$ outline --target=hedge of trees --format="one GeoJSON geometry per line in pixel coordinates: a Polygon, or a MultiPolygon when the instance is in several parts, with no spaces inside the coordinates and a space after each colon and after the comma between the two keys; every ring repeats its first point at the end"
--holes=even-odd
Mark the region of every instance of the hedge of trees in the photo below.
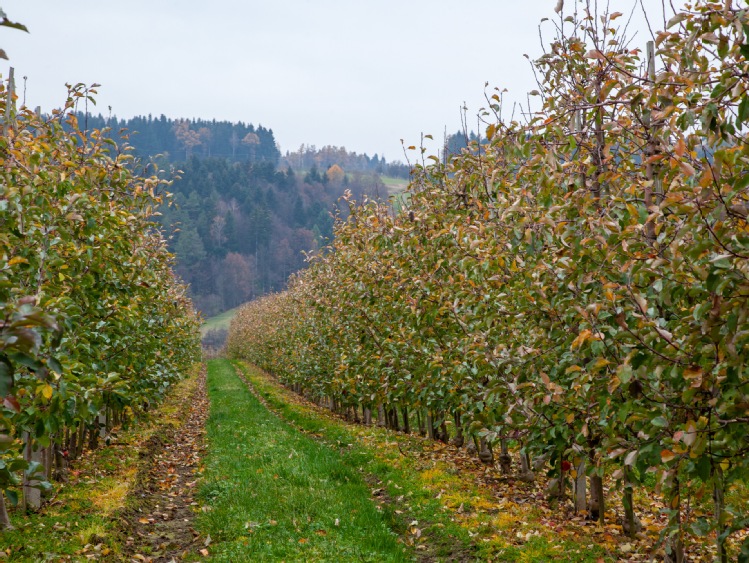
{"type": "MultiPolygon", "coordinates": [[[[172,275],[172,260],[154,218],[154,209],[162,202],[166,181],[147,169],[137,173],[132,157],[104,139],[100,131],[81,132],[74,114],[78,101],[88,99],[96,92],[81,85],[72,88],[65,107],[45,118],[25,108],[16,110],[12,89],[0,88],[3,129],[0,139],[0,432],[0,488],[14,504],[23,485],[22,503],[31,509],[40,505],[40,490],[53,478],[64,479],[67,460],[80,454],[85,444],[93,448],[113,425],[123,423],[161,399],[167,388],[200,358],[198,321],[183,285],[172,275]]],[[[0,526],[10,526],[3,498],[0,493],[0,526]]]]}
{"type": "MultiPolygon", "coordinates": [[[[669,515],[662,539],[667,561],[684,561],[687,541],[717,541],[719,560],[727,561],[726,540],[749,525],[745,494],[749,472],[749,384],[746,362],[749,342],[749,153],[744,128],[749,118],[749,14],[731,3],[698,0],[690,10],[676,14],[655,38],[656,67],[616,29],[621,14],[582,12],[579,18],[559,16],[557,37],[535,63],[542,109],[523,122],[502,120],[501,93],[492,94],[486,115],[486,139],[442,165],[436,157],[417,171],[400,213],[375,201],[352,202],[349,219],[337,224],[334,243],[281,293],[247,305],[231,324],[229,352],[264,367],[285,381],[344,409],[379,413],[389,425],[407,429],[414,416],[430,435],[462,444],[465,435],[479,440],[479,456],[492,460],[491,445],[500,449],[499,463],[509,470],[508,444],[519,445],[521,477],[533,478],[527,455],[546,454],[555,472],[578,475],[576,506],[583,508],[584,474],[590,478],[589,511],[604,521],[604,475],[623,493],[624,529],[632,535],[639,529],[632,492],[653,474],[669,515]]],[[[749,558],[749,541],[743,541],[740,559],[749,558]]]]}

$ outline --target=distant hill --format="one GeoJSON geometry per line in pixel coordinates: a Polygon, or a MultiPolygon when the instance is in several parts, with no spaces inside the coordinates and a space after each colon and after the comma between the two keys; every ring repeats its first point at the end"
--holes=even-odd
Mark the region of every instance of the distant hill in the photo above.
{"type": "Polygon", "coordinates": [[[205,317],[212,317],[266,293],[283,289],[289,276],[305,266],[305,252],[314,252],[330,240],[338,201],[347,189],[360,201],[363,195],[386,198],[393,183],[405,185],[410,170],[399,162],[389,163],[382,157],[353,153],[341,147],[302,146],[298,151],[281,156],[272,129],[250,124],[216,121],[139,117],[129,119],[79,114],[78,119],[82,129],[108,128],[107,135],[120,145],[127,140],[136,156],[146,160],[160,154],[160,164],[180,171],[171,188],[172,204],[160,208],[162,224],[176,258],[176,271],[190,286],[193,301],[205,317]],[[384,173],[389,174],[391,187],[386,186],[379,177],[384,173]]]}
{"type": "Polygon", "coordinates": [[[250,161],[254,162],[258,161],[278,163],[280,155],[272,130],[250,124],[211,120],[191,119],[171,119],[162,115],[157,118],[150,116],[140,116],[127,119],[119,119],[115,116],[108,117],[97,115],[79,113],[77,116],[81,127],[87,129],[110,129],[109,136],[120,145],[125,138],[134,149],[134,154],[141,157],[148,157],[160,154],[165,155],[171,162],[179,162],[187,160],[193,156],[204,158],[211,157],[223,158],[233,162],[250,161]]]}

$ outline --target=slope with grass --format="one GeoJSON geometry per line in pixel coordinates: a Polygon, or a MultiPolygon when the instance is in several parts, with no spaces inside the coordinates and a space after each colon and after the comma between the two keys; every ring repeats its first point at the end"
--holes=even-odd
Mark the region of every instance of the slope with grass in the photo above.
{"type": "Polygon", "coordinates": [[[215,330],[228,330],[230,324],[239,308],[237,307],[226,311],[215,316],[208,318],[201,327],[201,335],[205,336],[208,331],[215,330]]]}

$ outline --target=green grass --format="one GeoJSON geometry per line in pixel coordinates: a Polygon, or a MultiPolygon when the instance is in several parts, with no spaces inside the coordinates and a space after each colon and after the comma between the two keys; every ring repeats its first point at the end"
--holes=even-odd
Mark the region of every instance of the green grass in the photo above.
{"type": "Polygon", "coordinates": [[[401,193],[405,191],[410,181],[407,179],[385,176],[380,176],[380,178],[383,183],[387,187],[389,195],[393,195],[401,193]]]}
{"type": "Polygon", "coordinates": [[[238,311],[239,307],[231,309],[208,319],[206,321],[201,328],[201,335],[204,336],[207,331],[215,329],[228,329],[231,321],[238,311]]]}
{"type": "Polygon", "coordinates": [[[198,518],[199,531],[213,538],[209,548],[214,561],[406,561],[410,559],[389,526],[387,513],[378,509],[370,498],[370,492],[360,473],[335,450],[305,436],[279,419],[259,403],[237,376],[232,365],[227,360],[212,360],[208,370],[208,390],[211,401],[211,411],[207,426],[208,451],[200,494],[206,510],[198,518]]]}
{"type": "Polygon", "coordinates": [[[383,443],[393,439],[390,432],[379,428],[350,426],[337,419],[321,415],[300,404],[288,401],[287,391],[276,384],[272,383],[255,367],[237,364],[260,394],[282,418],[300,430],[313,436],[321,442],[338,451],[344,465],[368,476],[373,488],[382,488],[386,494],[378,500],[382,511],[392,529],[398,533],[409,546],[413,546],[421,556],[428,556],[428,560],[481,560],[467,530],[458,524],[432,491],[422,486],[417,468],[418,460],[401,455],[392,442],[384,448],[388,453],[382,456],[382,450],[376,451],[368,444],[364,445],[356,431],[361,430],[374,435],[376,440],[383,443]]]}

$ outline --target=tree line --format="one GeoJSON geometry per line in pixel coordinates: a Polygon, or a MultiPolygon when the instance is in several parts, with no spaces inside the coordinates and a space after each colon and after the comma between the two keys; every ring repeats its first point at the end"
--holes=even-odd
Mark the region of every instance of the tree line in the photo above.
{"type": "Polygon", "coordinates": [[[408,175],[408,167],[397,162],[389,163],[383,158],[349,152],[345,148],[302,146],[299,155],[288,153],[282,159],[272,130],[251,124],[217,121],[141,117],[121,119],[79,111],[75,117],[83,130],[102,130],[102,137],[131,147],[130,154],[143,164],[152,161],[171,172],[170,197],[159,206],[160,221],[176,259],[177,272],[189,286],[191,298],[204,316],[210,317],[266,293],[282,289],[290,275],[305,266],[305,253],[314,252],[332,238],[333,217],[338,201],[347,190],[358,196],[364,193],[387,195],[386,187],[379,178],[379,174],[408,175]]]}
{"type": "Polygon", "coordinates": [[[115,115],[106,116],[79,110],[76,116],[83,131],[90,129],[104,131],[104,135],[122,146],[126,141],[133,155],[145,159],[159,155],[170,162],[183,162],[193,156],[225,158],[234,162],[245,161],[278,163],[280,155],[272,129],[245,123],[202,119],[168,118],[162,114],[156,118],[151,115],[120,119],[115,115]]]}

